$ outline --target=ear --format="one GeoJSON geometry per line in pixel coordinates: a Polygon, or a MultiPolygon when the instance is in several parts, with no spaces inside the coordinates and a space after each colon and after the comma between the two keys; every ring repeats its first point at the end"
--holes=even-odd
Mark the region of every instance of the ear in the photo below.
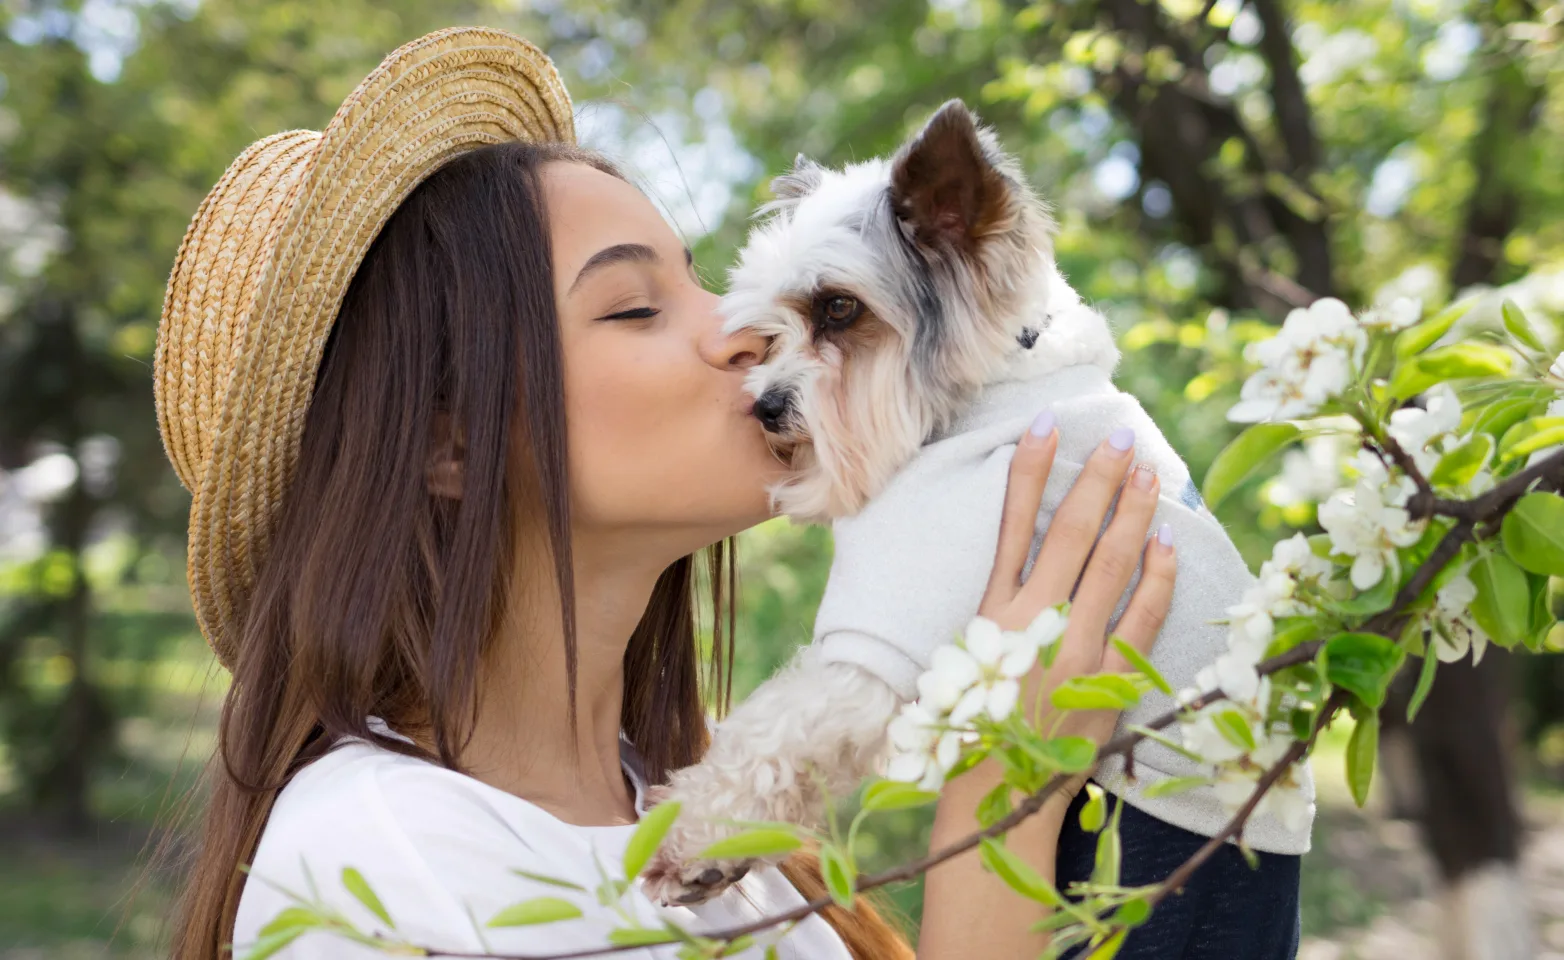
{"type": "Polygon", "coordinates": [[[462,500],[463,484],[463,468],[465,445],[454,429],[451,416],[444,411],[436,414],[432,422],[430,444],[425,466],[426,487],[431,496],[454,500],[462,500]]]}
{"type": "Polygon", "coordinates": [[[819,185],[823,176],[824,168],[800,153],[795,157],[794,166],[789,172],[776,177],[771,181],[770,188],[777,201],[797,200],[814,191],[819,185]]]}
{"type": "Polygon", "coordinates": [[[926,246],[967,249],[993,229],[1009,207],[1010,184],[996,166],[972,113],[960,100],[951,100],[941,107],[918,134],[905,144],[892,160],[890,192],[896,215],[912,228],[915,239],[926,246]]]}

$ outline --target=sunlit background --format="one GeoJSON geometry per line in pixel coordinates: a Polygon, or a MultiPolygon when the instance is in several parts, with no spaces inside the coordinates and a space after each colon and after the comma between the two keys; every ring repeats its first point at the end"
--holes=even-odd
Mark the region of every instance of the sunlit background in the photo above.
{"type": "MultiPolygon", "coordinates": [[[[194,628],[184,581],[183,531],[188,503],[159,449],[150,388],[151,355],[167,270],[194,207],[237,152],[254,139],[292,127],[320,127],[351,88],[392,48],[437,27],[476,22],[519,31],[554,55],[575,97],[582,140],[620,161],[688,238],[715,289],[769,178],[801,152],[834,164],[888,152],[946,98],[962,97],[992,123],[1058,213],[1058,259],[1075,286],[1110,315],[1125,352],[1119,381],[1142,399],[1198,476],[1233,432],[1222,417],[1240,382],[1242,349],[1311,295],[1336,295],[1360,306],[1406,294],[1435,307],[1463,292],[1486,291],[1472,315],[1479,324],[1508,296],[1544,326],[1555,351],[1564,304],[1564,4],[1512,0],[1362,0],[1350,3],[1267,0],[932,0],[600,0],[470,3],[437,0],[0,0],[0,958],[154,956],[172,877],[157,876],[130,898],[151,824],[207,757],[223,681],[194,628]]],[[[1342,787],[1340,742],[1327,740],[1316,760],[1323,813],[1304,874],[1305,958],[1461,956],[1443,924],[1472,878],[1520,870],[1543,955],[1564,958],[1564,673],[1553,654],[1507,656],[1491,651],[1479,669],[1445,669],[1416,727],[1387,729],[1381,783],[1362,812],[1342,787]],[[1436,862],[1426,839],[1455,836],[1461,855],[1436,862]]],[[[738,685],[747,692],[806,638],[831,553],[828,533],[775,522],[745,535],[738,685]]],[[[1314,532],[1314,500],[1336,487],[1338,452],[1318,444],[1288,454],[1276,479],[1252,481],[1222,515],[1251,561],[1294,528],[1314,532]]],[[[882,866],[917,851],[926,824],[913,812],[866,838],[867,866],[882,866]]],[[[915,920],[915,886],[896,895],[915,920]]]]}

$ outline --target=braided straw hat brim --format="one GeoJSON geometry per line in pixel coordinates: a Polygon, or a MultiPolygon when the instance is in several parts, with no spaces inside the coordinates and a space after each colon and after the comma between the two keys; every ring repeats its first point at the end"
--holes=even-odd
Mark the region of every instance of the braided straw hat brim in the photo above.
{"type": "Polygon", "coordinates": [[[550,60],[533,45],[504,31],[482,28],[453,28],[433,33],[393,51],[345,100],[323,132],[301,130],[277,134],[253,144],[236,159],[197,210],[175,260],[159,329],[153,376],[158,416],[167,455],[193,498],[189,526],[189,581],[199,626],[221,662],[231,670],[237,659],[237,629],[268,548],[278,511],[296,466],[305,416],[324,346],[353,275],[382,227],[414,187],[450,159],[476,147],[509,141],[574,142],[573,115],[568,95],[550,60]]]}

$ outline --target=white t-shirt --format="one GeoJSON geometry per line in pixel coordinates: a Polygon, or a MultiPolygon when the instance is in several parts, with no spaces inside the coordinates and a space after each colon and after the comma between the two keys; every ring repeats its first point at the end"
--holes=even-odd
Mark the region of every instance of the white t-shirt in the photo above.
{"type": "MultiPolygon", "coordinates": [[[[264,925],[293,902],[280,888],[310,897],[311,879],[318,896],[366,931],[388,932],[381,921],[341,886],[342,870],[351,865],[365,877],[396,925],[396,934],[412,943],[452,950],[541,955],[601,946],[618,919],[592,896],[526,879],[512,869],[560,878],[594,891],[601,880],[593,858],[613,877],[622,874],[622,854],[635,825],[579,826],[565,823],[530,802],[459,773],[353,738],[305,768],[281,791],[264,829],[237,911],[234,939],[240,957],[264,925]],[[484,925],[503,907],[537,896],[559,896],[578,904],[585,916],[577,919],[524,927],[489,928],[484,925]]],[[[648,926],[657,926],[661,915],[694,932],[731,927],[800,906],[805,901],[777,869],[755,870],[722,895],[698,907],[657,907],[634,886],[620,904],[648,926]]],[[[776,942],[785,960],[852,960],[840,937],[817,915],[810,915],[777,942],[775,932],[758,936],[756,946],[736,956],[761,960],[766,942],[776,942]]],[[[386,956],[333,934],[310,931],[275,956],[290,960],[386,956]]],[[[634,757],[625,743],[624,768],[636,790],[636,813],[643,813],[643,786],[634,757]]],[[[676,949],[665,945],[617,954],[629,960],[670,960],[676,949]]]]}

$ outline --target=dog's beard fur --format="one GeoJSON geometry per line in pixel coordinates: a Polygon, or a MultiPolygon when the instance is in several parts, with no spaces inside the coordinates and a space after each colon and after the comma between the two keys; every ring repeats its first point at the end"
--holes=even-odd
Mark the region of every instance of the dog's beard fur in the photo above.
{"type": "Polygon", "coordinates": [[[777,431],[767,435],[790,474],[771,491],[776,508],[798,520],[821,521],[856,513],[933,434],[942,430],[1015,351],[1022,328],[1039,325],[1052,276],[1052,219],[1018,174],[1018,168],[962,104],[952,100],[895,157],[828,171],[801,158],[793,170],[772,183],[778,200],[765,208],[733,272],[724,305],[729,330],[751,330],[770,338],[766,362],[751,372],[747,386],[757,398],[772,392],[789,398],[777,431]],[[837,329],[822,322],[819,304],[831,296],[850,296],[863,306],[861,315],[837,329]]]}

